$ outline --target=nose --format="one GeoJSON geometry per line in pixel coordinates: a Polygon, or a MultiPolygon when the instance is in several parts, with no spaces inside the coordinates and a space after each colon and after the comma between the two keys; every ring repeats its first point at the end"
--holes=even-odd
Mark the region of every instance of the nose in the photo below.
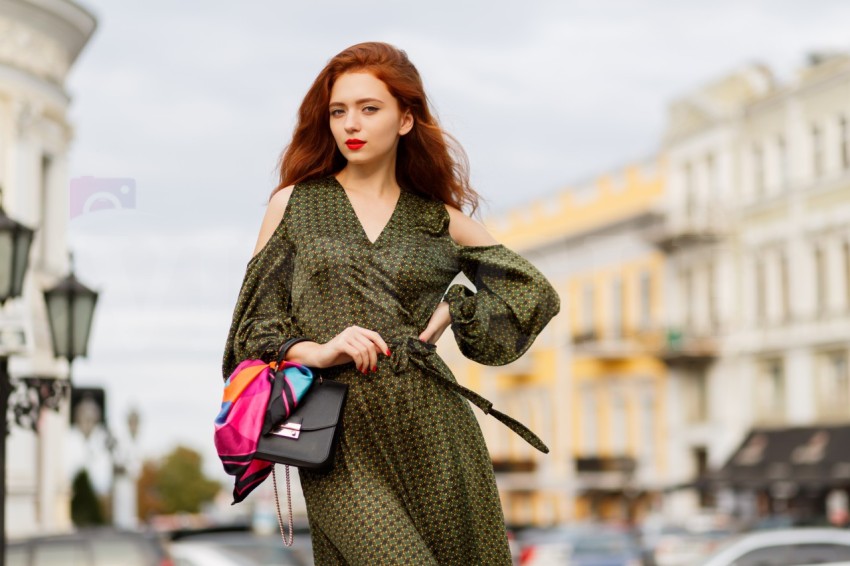
{"type": "Polygon", "coordinates": [[[344,128],[348,134],[359,131],[360,127],[359,119],[355,112],[348,112],[345,116],[344,128]]]}

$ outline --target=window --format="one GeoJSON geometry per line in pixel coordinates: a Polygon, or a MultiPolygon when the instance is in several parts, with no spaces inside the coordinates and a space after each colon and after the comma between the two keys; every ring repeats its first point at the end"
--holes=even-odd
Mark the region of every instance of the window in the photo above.
{"type": "Polygon", "coordinates": [[[844,280],[845,292],[845,305],[850,308],[850,242],[844,242],[842,246],[843,263],[845,282],[844,280]]]}
{"type": "Polygon", "coordinates": [[[708,153],[706,157],[706,175],[707,191],[709,198],[710,198],[717,193],[718,189],[717,169],[715,157],[712,153],[708,153]]]}
{"type": "Polygon", "coordinates": [[[693,217],[695,210],[695,188],[693,167],[690,163],[686,163],[683,168],[683,178],[685,201],[685,213],[687,218],[689,219],[693,217]]]}
{"type": "Polygon", "coordinates": [[[755,396],[758,417],[764,420],[775,420],[780,419],[784,416],[785,394],[785,383],[783,361],[779,358],[765,360],[762,364],[758,378],[755,396]]]}
{"type": "Polygon", "coordinates": [[[589,456],[598,453],[597,430],[597,406],[595,390],[587,386],[581,393],[582,408],[581,414],[582,449],[585,456],[589,456]]]}
{"type": "Polygon", "coordinates": [[[641,329],[646,330],[651,328],[652,324],[652,278],[649,272],[645,271],[640,274],[639,289],[640,299],[639,310],[639,324],[641,329]]]}
{"type": "Polygon", "coordinates": [[[850,169],[850,120],[848,120],[847,116],[842,116],[839,123],[840,147],[840,156],[842,169],[846,170],[850,169]]]}
{"type": "Polygon", "coordinates": [[[794,564],[820,564],[850,561],[850,546],[840,544],[820,543],[798,544],[794,550],[794,564]]]}
{"type": "Polygon", "coordinates": [[[842,544],[828,543],[819,543],[787,544],[763,547],[745,553],[733,562],[734,566],[784,566],[820,564],[850,561],[850,547],[842,544]]]}
{"type": "Polygon", "coordinates": [[[149,565],[152,559],[148,548],[139,541],[128,537],[104,537],[100,539],[93,539],[91,545],[95,566],[105,566],[117,564],[124,566],[142,566],[149,565]]]}
{"type": "Polygon", "coordinates": [[[38,566],[86,566],[91,562],[90,553],[82,541],[70,541],[68,542],[53,542],[42,544],[35,546],[33,550],[32,563],[38,566]]]}
{"type": "Polygon", "coordinates": [[[706,268],[707,302],[709,321],[712,328],[717,328],[719,321],[718,305],[716,294],[715,267],[714,263],[709,263],[706,268]]]}
{"type": "Polygon", "coordinates": [[[592,282],[585,283],[583,294],[582,315],[582,329],[583,333],[588,334],[592,333],[595,329],[594,318],[594,288],[592,282]]]}
{"type": "Polygon", "coordinates": [[[814,177],[819,177],[823,174],[824,170],[823,156],[824,152],[823,143],[823,135],[820,127],[814,124],[811,129],[812,157],[812,172],[814,177]]]}
{"type": "Polygon", "coordinates": [[[814,251],[814,258],[815,268],[814,272],[815,280],[815,291],[816,295],[815,300],[817,312],[822,315],[826,310],[827,302],[827,285],[826,260],[824,250],[820,247],[816,247],[814,251]]]}
{"type": "Polygon", "coordinates": [[[612,452],[615,456],[621,456],[626,454],[628,439],[628,424],[627,404],[624,392],[615,388],[611,395],[611,420],[611,432],[612,436],[610,445],[612,452]]]}
{"type": "Polygon", "coordinates": [[[824,417],[846,416],[850,411],[850,376],[848,372],[848,355],[845,350],[823,353],[819,358],[818,379],[818,396],[820,411],[824,417]]]}
{"type": "Polygon", "coordinates": [[[655,450],[655,432],[654,417],[656,413],[655,408],[655,400],[651,384],[645,386],[641,393],[640,400],[641,426],[641,450],[644,466],[649,470],[654,470],[655,450]]]}
{"type": "Polygon", "coordinates": [[[684,323],[689,331],[693,323],[693,276],[692,271],[688,268],[684,268],[681,273],[682,304],[681,305],[682,311],[684,315],[683,318],[684,323]]]}
{"type": "MultiPolygon", "coordinates": [[[[692,448],[692,454],[696,478],[704,478],[708,473],[708,452],[706,447],[702,446],[692,448]]],[[[705,508],[710,508],[714,507],[716,503],[714,499],[712,490],[710,488],[702,487],[698,489],[700,507],[705,508]]]]}
{"type": "Polygon", "coordinates": [[[708,398],[707,377],[704,371],[698,370],[688,378],[689,389],[686,400],[687,414],[687,420],[691,423],[700,423],[705,421],[708,416],[708,398]]]}
{"type": "Polygon", "coordinates": [[[761,548],[748,552],[733,562],[733,566],[792,566],[797,563],[794,560],[792,553],[794,547],[791,545],[779,545],[777,546],[761,548]]]}
{"type": "Polygon", "coordinates": [[[624,297],[622,277],[616,276],[611,284],[611,324],[610,335],[615,339],[623,337],[623,325],[624,321],[623,317],[624,297]]]}
{"type": "Polygon", "coordinates": [[[781,254],[779,259],[780,281],[780,295],[782,314],[783,320],[790,320],[791,316],[790,291],[790,275],[787,254],[781,254]]]}
{"type": "Polygon", "coordinates": [[[782,188],[787,187],[789,180],[789,172],[786,143],[784,136],[780,134],[777,138],[776,144],[777,152],[777,157],[779,177],[779,183],[782,188]]]}
{"type": "Polygon", "coordinates": [[[755,287],[756,318],[757,322],[761,323],[765,322],[767,314],[766,270],[764,260],[757,258],[755,266],[755,287]]]}
{"type": "Polygon", "coordinates": [[[762,147],[757,143],[753,145],[752,154],[753,180],[756,198],[764,195],[765,182],[764,159],[762,147]]]}

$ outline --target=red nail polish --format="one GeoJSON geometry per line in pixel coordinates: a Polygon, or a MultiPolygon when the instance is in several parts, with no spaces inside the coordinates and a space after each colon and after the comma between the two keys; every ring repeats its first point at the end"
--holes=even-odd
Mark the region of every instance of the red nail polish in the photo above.
{"type": "Polygon", "coordinates": [[[377,366],[375,366],[372,368],[372,372],[376,372],[377,370],[377,366]]]}
{"type": "Polygon", "coordinates": [[[391,356],[391,353],[389,349],[386,350],[386,355],[389,356],[391,356]]]}

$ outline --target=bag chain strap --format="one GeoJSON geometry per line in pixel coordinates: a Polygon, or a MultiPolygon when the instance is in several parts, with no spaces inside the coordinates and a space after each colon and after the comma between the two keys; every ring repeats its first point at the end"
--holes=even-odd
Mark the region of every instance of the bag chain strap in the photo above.
{"type": "Polygon", "coordinates": [[[285,474],[288,504],[288,514],[289,540],[284,533],[284,525],[280,507],[279,497],[275,471],[277,466],[273,465],[272,472],[273,483],[278,520],[281,537],[284,545],[288,547],[292,546],[294,539],[292,506],[291,497],[290,474],[289,464],[285,466],[286,470],[285,474]]]}

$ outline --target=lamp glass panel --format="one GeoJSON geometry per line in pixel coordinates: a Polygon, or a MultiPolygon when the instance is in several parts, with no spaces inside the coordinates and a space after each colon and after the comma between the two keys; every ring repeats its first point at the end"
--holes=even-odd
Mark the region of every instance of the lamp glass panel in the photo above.
{"type": "Polygon", "coordinates": [[[73,352],[74,356],[85,356],[94,311],[96,296],[92,294],[86,293],[76,297],[73,308],[73,323],[74,327],[73,332],[73,352]]]}
{"type": "Polygon", "coordinates": [[[14,269],[12,265],[13,241],[12,234],[8,232],[2,232],[0,235],[0,299],[5,299],[10,297],[12,293],[12,273],[14,269]]]}
{"type": "Polygon", "coordinates": [[[28,262],[28,257],[34,233],[26,229],[19,232],[17,240],[17,252],[15,255],[15,263],[13,276],[14,296],[19,296],[22,292],[23,282],[28,262]]]}
{"type": "Polygon", "coordinates": [[[57,357],[67,357],[69,345],[69,321],[68,296],[61,293],[55,293],[48,296],[48,310],[54,343],[54,352],[57,357]]]}

